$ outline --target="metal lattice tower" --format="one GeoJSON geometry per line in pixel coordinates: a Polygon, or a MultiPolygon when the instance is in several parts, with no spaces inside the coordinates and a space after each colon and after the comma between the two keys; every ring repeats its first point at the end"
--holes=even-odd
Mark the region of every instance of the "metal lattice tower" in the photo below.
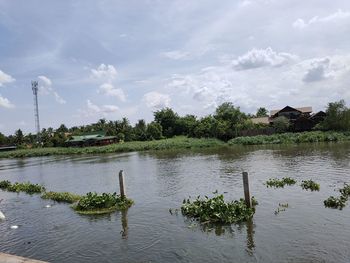
{"type": "Polygon", "coordinates": [[[39,143],[40,137],[39,138],[40,133],[40,128],[39,117],[38,100],[37,94],[38,92],[38,81],[32,81],[31,84],[32,84],[32,88],[34,100],[34,110],[35,122],[35,126],[37,135],[37,139],[39,143]]]}

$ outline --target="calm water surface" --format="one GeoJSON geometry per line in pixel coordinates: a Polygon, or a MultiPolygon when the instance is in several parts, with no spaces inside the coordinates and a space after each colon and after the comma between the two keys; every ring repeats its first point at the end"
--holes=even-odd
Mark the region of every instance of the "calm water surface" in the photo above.
{"type": "Polygon", "coordinates": [[[0,209],[8,218],[0,223],[0,251],[53,262],[301,262],[350,262],[350,206],[341,211],[325,208],[322,201],[330,195],[339,195],[335,190],[350,180],[350,144],[340,144],[258,147],[197,151],[151,152],[104,155],[46,157],[19,159],[0,159],[0,180],[25,181],[42,184],[50,191],[68,191],[80,194],[90,191],[105,192],[118,191],[118,171],[124,169],[128,196],[135,201],[135,205],[126,213],[97,216],[79,216],[67,205],[45,200],[36,195],[31,196],[0,191],[0,209]],[[168,208],[180,208],[183,199],[189,196],[207,195],[216,190],[225,194],[226,199],[238,199],[243,196],[241,171],[249,171],[252,194],[260,201],[254,219],[247,223],[222,227],[203,227],[188,220],[181,215],[171,215],[168,208]],[[313,179],[321,184],[321,192],[306,192],[298,185],[277,189],[266,188],[263,184],[268,178],[290,176],[298,180],[313,179]],[[277,215],[273,214],[279,203],[288,203],[290,207],[277,215]],[[10,225],[18,225],[19,229],[11,229],[10,225]],[[47,203],[53,206],[46,208],[47,203]]]}

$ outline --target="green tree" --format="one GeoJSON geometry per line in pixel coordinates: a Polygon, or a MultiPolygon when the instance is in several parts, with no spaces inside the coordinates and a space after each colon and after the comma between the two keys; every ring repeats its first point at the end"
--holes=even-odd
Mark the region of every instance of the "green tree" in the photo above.
{"type": "Polygon", "coordinates": [[[350,109],[346,107],[345,102],[344,100],[339,100],[341,101],[328,103],[328,105],[326,111],[326,116],[324,120],[320,125],[323,129],[328,130],[345,131],[349,131],[350,129],[350,109]]]}
{"type": "Polygon", "coordinates": [[[20,145],[22,144],[24,140],[24,136],[22,131],[23,130],[19,129],[15,132],[15,141],[16,145],[20,145]]]}
{"type": "Polygon", "coordinates": [[[261,107],[257,110],[256,117],[268,117],[268,110],[266,109],[267,108],[261,107]]]}
{"type": "Polygon", "coordinates": [[[289,128],[290,124],[288,119],[286,117],[282,116],[281,116],[274,119],[273,124],[274,129],[275,127],[276,132],[281,133],[286,132],[289,128]]]}
{"type": "Polygon", "coordinates": [[[185,115],[187,116],[177,118],[176,122],[175,123],[175,134],[178,135],[184,135],[193,136],[194,129],[197,124],[197,120],[196,116],[192,115],[185,115]]]}
{"type": "Polygon", "coordinates": [[[165,108],[154,112],[154,120],[162,126],[163,134],[168,138],[172,137],[177,134],[175,133],[176,129],[176,122],[179,117],[177,113],[176,113],[170,108],[165,108]]]}
{"type": "Polygon", "coordinates": [[[0,132],[0,145],[4,145],[8,143],[7,137],[5,135],[0,132]]]}
{"type": "Polygon", "coordinates": [[[153,122],[152,122],[147,125],[147,138],[151,140],[158,140],[162,138],[162,127],[159,123],[153,122]]]}
{"type": "Polygon", "coordinates": [[[56,131],[57,132],[64,133],[68,132],[68,128],[63,124],[62,123],[56,131]]]}
{"type": "Polygon", "coordinates": [[[135,139],[138,140],[143,141],[147,140],[147,128],[145,120],[142,119],[137,122],[134,129],[135,139]]]}

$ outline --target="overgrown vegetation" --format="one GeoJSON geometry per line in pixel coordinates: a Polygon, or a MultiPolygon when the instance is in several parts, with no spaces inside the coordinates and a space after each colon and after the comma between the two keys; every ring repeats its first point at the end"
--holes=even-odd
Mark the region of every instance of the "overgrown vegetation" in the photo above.
{"type": "Polygon", "coordinates": [[[229,141],[229,145],[234,145],[238,144],[245,145],[251,145],[274,144],[281,144],[304,143],[327,142],[345,141],[350,140],[350,132],[335,132],[327,131],[329,132],[315,131],[310,132],[290,133],[286,133],[270,135],[262,135],[247,137],[238,137],[233,139],[229,141]]]}
{"type": "Polygon", "coordinates": [[[73,206],[74,210],[82,214],[96,214],[109,213],[118,210],[124,210],[130,207],[133,203],[132,199],[123,198],[115,193],[112,194],[108,193],[104,193],[100,194],[89,192],[79,200],[77,204],[73,206]]]}
{"type": "Polygon", "coordinates": [[[97,147],[73,148],[57,147],[45,148],[22,149],[18,150],[5,152],[0,152],[0,158],[16,158],[31,157],[55,155],[63,155],[86,154],[116,153],[123,152],[154,150],[181,149],[190,149],[216,147],[220,147],[225,146],[225,143],[219,140],[215,139],[204,139],[188,138],[183,136],[179,136],[169,139],[165,139],[154,141],[140,141],[128,142],[97,147]]]}
{"type": "Polygon", "coordinates": [[[45,192],[41,197],[44,199],[49,199],[58,202],[71,203],[71,204],[76,202],[80,200],[81,198],[81,196],[67,192],[55,192],[49,191],[51,192],[45,192]]]}
{"type": "MultiPolygon", "coordinates": [[[[203,223],[217,223],[230,224],[246,221],[254,216],[255,210],[254,208],[248,208],[245,203],[243,199],[233,201],[229,202],[225,202],[223,194],[217,194],[212,198],[205,196],[203,200],[199,195],[194,201],[190,201],[190,199],[184,200],[181,208],[182,214],[188,217],[193,219],[198,220],[203,223]]],[[[254,204],[258,203],[254,198],[254,204]]]]}
{"type": "Polygon", "coordinates": [[[294,185],[296,182],[296,180],[292,178],[288,177],[284,177],[281,179],[275,178],[271,178],[265,183],[267,187],[283,188],[286,185],[294,185]]]}
{"type": "Polygon", "coordinates": [[[13,184],[12,183],[6,180],[0,182],[0,189],[5,190],[12,192],[18,192],[16,193],[22,192],[29,193],[27,194],[41,193],[45,191],[45,188],[42,186],[38,184],[32,184],[28,182],[20,183],[17,182],[13,184]]]}
{"type": "Polygon", "coordinates": [[[323,202],[326,207],[338,209],[342,210],[345,207],[349,197],[350,197],[350,185],[348,184],[344,184],[344,187],[340,189],[339,190],[339,191],[341,195],[338,197],[331,196],[323,202]]]}
{"type": "Polygon", "coordinates": [[[302,189],[307,190],[315,191],[319,191],[320,189],[320,185],[317,183],[311,180],[304,180],[306,181],[302,181],[301,185],[302,189]]]}

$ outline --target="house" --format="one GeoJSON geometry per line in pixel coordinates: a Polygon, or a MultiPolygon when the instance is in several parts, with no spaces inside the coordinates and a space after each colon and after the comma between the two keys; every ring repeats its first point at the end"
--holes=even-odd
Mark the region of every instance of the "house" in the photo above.
{"type": "Polygon", "coordinates": [[[93,146],[98,146],[111,144],[117,142],[117,140],[116,136],[107,136],[102,132],[98,132],[94,133],[90,133],[82,135],[76,136],[72,136],[68,139],[65,141],[66,146],[74,146],[78,147],[93,146]]]}

